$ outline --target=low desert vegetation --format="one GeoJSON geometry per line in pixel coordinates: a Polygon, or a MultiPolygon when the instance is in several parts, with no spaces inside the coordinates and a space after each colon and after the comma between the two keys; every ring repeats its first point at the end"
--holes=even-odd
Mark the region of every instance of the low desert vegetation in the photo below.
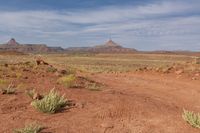
{"type": "Polygon", "coordinates": [[[27,90],[26,93],[31,99],[34,99],[34,96],[36,93],[35,89],[30,89],[32,90],[27,90]]]}
{"type": "Polygon", "coordinates": [[[75,75],[77,71],[77,69],[71,66],[67,66],[66,71],[66,72],[69,76],[71,74],[75,75]]]}
{"type": "Polygon", "coordinates": [[[27,125],[23,128],[19,129],[15,129],[14,132],[15,133],[40,133],[44,128],[44,127],[37,123],[32,123],[27,125]]]}
{"type": "Polygon", "coordinates": [[[13,84],[11,84],[6,88],[2,89],[2,94],[15,94],[16,93],[16,89],[14,88],[13,84]]]}
{"type": "Polygon", "coordinates": [[[76,77],[74,74],[69,74],[71,75],[64,76],[58,79],[57,82],[59,84],[61,84],[65,86],[65,87],[69,87],[69,88],[74,86],[75,85],[76,77]]]}
{"type": "Polygon", "coordinates": [[[8,81],[1,79],[0,79],[0,85],[8,83],[6,82],[8,81]]]}
{"type": "Polygon", "coordinates": [[[98,83],[91,83],[87,85],[87,89],[91,90],[92,91],[100,91],[101,89],[102,88],[98,85],[96,84],[98,83]]]}
{"type": "Polygon", "coordinates": [[[32,106],[41,112],[46,113],[52,114],[55,113],[63,108],[67,105],[67,101],[64,97],[64,96],[65,95],[61,96],[56,92],[55,91],[53,88],[47,95],[43,95],[45,96],[40,100],[34,100],[31,104],[32,106]]]}
{"type": "Polygon", "coordinates": [[[48,67],[47,70],[47,72],[52,72],[53,73],[57,71],[57,69],[53,67],[48,67]]]}
{"type": "Polygon", "coordinates": [[[196,57],[194,60],[194,64],[200,64],[200,57],[196,57]]]}
{"type": "Polygon", "coordinates": [[[16,88],[19,89],[24,90],[29,87],[28,86],[28,85],[24,83],[19,83],[16,88]]]}
{"type": "Polygon", "coordinates": [[[195,114],[195,113],[190,111],[184,110],[183,114],[182,115],[183,119],[193,127],[198,128],[200,128],[200,114],[198,113],[199,114],[195,114]]]}
{"type": "Polygon", "coordinates": [[[18,73],[20,72],[16,73],[16,75],[17,79],[21,78],[23,76],[22,73],[18,73]]]}

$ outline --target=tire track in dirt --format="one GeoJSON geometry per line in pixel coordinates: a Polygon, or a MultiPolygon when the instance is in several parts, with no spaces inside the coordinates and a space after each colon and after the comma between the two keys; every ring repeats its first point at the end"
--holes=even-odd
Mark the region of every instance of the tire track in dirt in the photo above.
{"type": "MultiPolygon", "coordinates": [[[[151,129],[153,133],[158,131],[167,132],[183,132],[182,129],[186,132],[198,132],[198,130],[192,128],[183,121],[181,117],[182,112],[184,108],[194,111],[200,111],[200,90],[199,81],[192,81],[188,79],[178,79],[173,75],[140,74],[121,74],[117,75],[109,74],[100,74],[95,76],[98,82],[102,82],[108,85],[111,89],[104,91],[109,92],[117,93],[123,95],[130,100],[132,99],[128,97],[140,97],[140,99],[137,98],[133,100],[139,100],[140,104],[144,104],[144,106],[139,108],[145,112],[149,111],[146,117],[150,116],[154,116],[149,118],[143,118],[147,121],[146,130],[151,128],[147,128],[149,124],[155,128],[151,129]],[[163,130],[167,127],[170,130],[163,130]],[[165,123],[169,123],[163,125],[160,123],[165,123]],[[140,102],[144,100],[146,102],[140,102]],[[148,106],[149,108],[144,107],[148,106]]],[[[144,132],[146,131],[141,131],[144,132]]]]}
{"type": "MultiPolygon", "coordinates": [[[[193,128],[186,123],[181,117],[182,112],[184,108],[195,111],[200,111],[199,107],[200,103],[199,98],[200,94],[199,81],[192,81],[188,79],[178,79],[173,75],[159,75],[146,73],[138,74],[97,74],[88,76],[92,79],[98,82],[106,84],[106,87],[101,90],[96,92],[83,89],[71,89],[61,88],[57,89],[63,94],[66,94],[67,98],[75,100],[77,103],[84,104],[84,108],[74,108],[52,115],[43,114],[33,109],[30,105],[31,100],[23,93],[20,93],[15,96],[0,96],[0,103],[1,107],[0,116],[0,125],[1,127],[0,132],[7,133],[12,132],[13,128],[21,127],[25,123],[31,121],[38,121],[46,126],[48,128],[44,132],[61,133],[117,133],[199,133],[198,129],[193,128]],[[14,108],[19,106],[21,108],[14,108]],[[2,121],[7,121],[3,123],[2,121]]],[[[48,83],[48,87],[54,84],[48,83]]],[[[38,88],[46,88],[45,86],[38,88]]]]}

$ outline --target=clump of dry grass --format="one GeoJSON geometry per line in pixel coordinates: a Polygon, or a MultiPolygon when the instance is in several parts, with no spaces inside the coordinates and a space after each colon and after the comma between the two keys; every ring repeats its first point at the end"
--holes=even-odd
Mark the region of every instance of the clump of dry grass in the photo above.
{"type": "Polygon", "coordinates": [[[193,62],[195,63],[193,64],[200,64],[200,58],[199,57],[195,57],[193,62]]]}
{"type": "Polygon", "coordinates": [[[16,72],[16,76],[18,80],[20,78],[24,75],[22,73],[16,72]]]}
{"type": "Polygon", "coordinates": [[[58,84],[62,84],[66,87],[73,87],[75,85],[76,77],[74,74],[69,74],[71,75],[64,76],[58,79],[57,82],[58,84]]]}
{"type": "Polygon", "coordinates": [[[45,95],[43,96],[45,97],[40,100],[34,100],[31,104],[33,107],[40,111],[44,113],[48,113],[52,114],[55,113],[60,110],[67,105],[67,101],[64,97],[64,96],[65,95],[61,96],[56,92],[55,91],[53,88],[47,95],[45,95]]]}
{"type": "Polygon", "coordinates": [[[40,132],[45,128],[39,124],[35,123],[32,123],[27,125],[23,128],[14,130],[14,133],[38,133],[40,132]]]}
{"type": "Polygon", "coordinates": [[[15,94],[16,90],[13,85],[14,84],[10,84],[7,88],[2,89],[2,94],[15,94]]]}
{"type": "Polygon", "coordinates": [[[200,113],[196,114],[193,112],[189,112],[191,111],[184,110],[183,114],[182,115],[183,119],[192,126],[196,128],[200,128],[200,114],[198,114],[200,113]]]}
{"type": "Polygon", "coordinates": [[[34,96],[36,93],[35,89],[31,89],[33,90],[26,90],[26,94],[32,99],[34,99],[34,96]]]}
{"type": "Polygon", "coordinates": [[[66,74],[71,74],[75,75],[77,70],[73,67],[68,66],[66,70],[66,74]]]}
{"type": "Polygon", "coordinates": [[[53,73],[57,71],[57,69],[53,67],[48,67],[46,71],[49,72],[53,73]]]}
{"type": "Polygon", "coordinates": [[[0,79],[0,85],[6,84],[8,82],[6,80],[2,79],[0,79]]]}
{"type": "Polygon", "coordinates": [[[100,91],[101,89],[101,87],[96,83],[92,83],[88,84],[86,88],[92,91],[100,91]]]}

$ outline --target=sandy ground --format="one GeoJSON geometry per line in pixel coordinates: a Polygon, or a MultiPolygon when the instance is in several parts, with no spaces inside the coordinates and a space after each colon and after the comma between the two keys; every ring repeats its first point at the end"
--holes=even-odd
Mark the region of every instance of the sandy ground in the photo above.
{"type": "MultiPolygon", "coordinates": [[[[69,99],[75,100],[78,106],[59,113],[50,115],[41,113],[37,111],[30,105],[31,99],[25,95],[23,91],[19,91],[16,95],[0,95],[0,133],[11,133],[13,129],[22,127],[27,123],[34,121],[37,121],[43,124],[46,128],[42,133],[199,133],[200,130],[193,128],[182,119],[183,108],[197,112],[200,111],[200,80],[194,81],[189,78],[180,78],[173,74],[156,74],[148,72],[146,73],[113,74],[100,74],[88,75],[94,80],[105,84],[107,86],[101,90],[103,91],[91,91],[84,89],[68,89],[60,87],[56,87],[59,92],[63,94],[69,99]]],[[[32,78],[26,80],[31,83],[31,85],[39,88],[44,92],[54,87],[53,77],[50,77],[46,80],[38,79],[33,80],[32,78]]]]}

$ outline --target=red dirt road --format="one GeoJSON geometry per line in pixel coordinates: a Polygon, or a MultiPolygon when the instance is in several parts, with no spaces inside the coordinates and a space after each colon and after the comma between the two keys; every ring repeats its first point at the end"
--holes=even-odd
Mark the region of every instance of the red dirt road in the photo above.
{"type": "MultiPolygon", "coordinates": [[[[97,74],[88,76],[97,81],[103,83],[108,86],[101,91],[91,91],[83,89],[74,89],[58,88],[58,91],[65,94],[68,99],[74,99],[77,103],[77,107],[52,115],[45,114],[38,112],[30,106],[30,100],[24,93],[20,92],[16,95],[9,96],[7,95],[0,95],[0,133],[11,133],[13,129],[23,127],[25,123],[33,121],[38,121],[48,128],[44,130],[45,133],[49,132],[54,133],[199,133],[200,130],[193,128],[184,121],[181,116],[184,108],[193,111],[200,112],[200,80],[194,81],[187,78],[178,78],[174,75],[169,74],[163,75],[148,73],[135,73],[133,74],[97,74]]],[[[44,87],[49,83],[48,87],[52,87],[55,85],[50,81],[46,81],[44,87]]],[[[37,83],[35,83],[36,87],[37,83]]]]}

